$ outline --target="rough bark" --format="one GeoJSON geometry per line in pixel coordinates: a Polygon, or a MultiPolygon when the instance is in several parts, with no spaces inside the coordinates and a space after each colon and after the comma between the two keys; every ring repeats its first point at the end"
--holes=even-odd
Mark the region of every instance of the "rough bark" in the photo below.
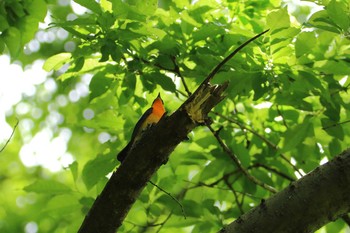
{"type": "Polygon", "coordinates": [[[208,83],[203,83],[200,87],[178,110],[168,117],[164,117],[153,127],[145,132],[141,139],[133,148],[120,167],[114,172],[101,194],[96,200],[85,219],[78,233],[113,233],[120,227],[129,210],[151,177],[159,168],[162,164],[166,163],[170,154],[178,144],[187,138],[187,134],[195,128],[198,124],[203,123],[209,111],[223,99],[222,93],[227,87],[227,83],[220,85],[212,85],[208,83]]]}
{"type": "Polygon", "coordinates": [[[220,231],[220,233],[260,233],[264,232],[273,233],[309,233],[315,231],[329,222],[334,220],[350,211],[350,148],[332,160],[316,169],[307,175],[297,181],[293,182],[285,189],[265,201],[261,201],[260,205],[243,215],[239,218],[220,231]]]}

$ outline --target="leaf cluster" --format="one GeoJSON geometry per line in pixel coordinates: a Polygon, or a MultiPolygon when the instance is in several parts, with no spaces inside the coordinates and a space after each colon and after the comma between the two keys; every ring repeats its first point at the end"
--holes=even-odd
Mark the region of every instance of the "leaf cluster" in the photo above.
{"type": "MultiPolygon", "coordinates": [[[[245,48],[223,67],[212,81],[220,83],[230,80],[226,98],[210,115],[213,121],[214,135],[207,127],[201,127],[189,135],[189,140],[179,145],[171,156],[169,162],[160,169],[152,181],[173,195],[182,204],[186,214],[186,219],[177,203],[168,196],[151,185],[147,186],[129,213],[121,231],[178,232],[215,232],[270,196],[271,192],[253,182],[222,148],[214,134],[219,136],[222,141],[238,159],[242,168],[249,174],[265,184],[281,190],[294,180],[314,169],[321,163],[338,154],[349,145],[350,128],[349,67],[349,4],[345,1],[313,1],[321,10],[313,11],[306,9],[308,17],[301,17],[305,12],[293,12],[283,1],[214,1],[208,0],[191,2],[182,0],[168,1],[115,0],[111,1],[75,0],[91,12],[70,21],[62,18],[54,22],[54,26],[67,30],[77,42],[77,50],[54,55],[45,62],[44,69],[59,77],[60,87],[57,94],[69,95],[68,88],[78,85],[84,75],[89,74],[92,78],[88,85],[89,95],[79,100],[78,104],[72,101],[58,110],[64,115],[64,122],[58,127],[69,127],[73,134],[68,147],[77,160],[58,176],[30,180],[24,190],[37,193],[35,206],[44,206],[45,201],[49,200],[41,220],[37,219],[41,229],[48,221],[50,231],[63,229],[73,232],[77,230],[85,214],[107,181],[108,174],[117,166],[115,156],[126,144],[137,119],[149,106],[153,98],[160,92],[169,111],[176,109],[217,64],[232,50],[257,33],[269,28],[269,34],[245,48]],[[101,134],[109,135],[107,142],[99,143],[98,139],[101,134]],[[91,117],[83,117],[85,111],[92,112],[91,117]]],[[[325,227],[328,232],[340,232],[345,223],[338,221],[325,227]]]]}

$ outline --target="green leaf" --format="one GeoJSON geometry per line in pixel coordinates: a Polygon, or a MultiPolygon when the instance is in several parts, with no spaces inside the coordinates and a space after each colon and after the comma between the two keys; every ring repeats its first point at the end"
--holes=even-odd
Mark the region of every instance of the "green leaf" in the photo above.
{"type": "Polygon", "coordinates": [[[202,40],[206,40],[206,39],[211,37],[214,35],[218,35],[225,34],[225,30],[224,27],[212,23],[208,23],[201,26],[198,30],[193,32],[193,38],[194,42],[196,42],[202,40]]]}
{"type": "Polygon", "coordinates": [[[257,185],[246,177],[247,176],[243,176],[240,180],[244,181],[243,182],[242,187],[243,185],[243,190],[248,193],[253,194],[257,191],[257,185]]]}
{"type": "Polygon", "coordinates": [[[175,92],[176,88],[176,87],[172,79],[164,74],[157,72],[151,72],[153,73],[144,74],[141,78],[141,79],[143,82],[143,83],[148,90],[152,92],[155,88],[155,84],[156,84],[160,85],[163,89],[168,91],[175,92]]]}
{"type": "Polygon", "coordinates": [[[126,87],[126,89],[124,93],[124,94],[128,94],[129,96],[133,94],[135,90],[136,86],[136,75],[133,73],[129,73],[131,74],[126,75],[124,79],[123,80],[123,85],[121,86],[126,87]]]}
{"type": "Polygon", "coordinates": [[[311,17],[310,16],[308,23],[307,21],[307,25],[325,30],[331,32],[335,33],[339,33],[340,32],[336,25],[329,19],[329,16],[326,10],[323,10],[315,12],[311,17]]]}
{"type": "Polygon", "coordinates": [[[316,61],[314,64],[314,69],[327,74],[340,75],[348,75],[350,72],[350,67],[348,63],[340,60],[336,61],[332,60],[319,60],[321,61],[316,61]]]}
{"type": "MultiPolygon", "coordinates": [[[[29,6],[28,5],[27,11],[29,12],[29,16],[34,18],[39,21],[43,22],[45,18],[47,11],[47,5],[45,1],[43,0],[33,0],[29,6]]],[[[35,28],[35,32],[37,29],[38,28],[35,28]]]]}
{"type": "Polygon", "coordinates": [[[79,210],[81,206],[78,201],[78,200],[75,196],[71,195],[59,195],[50,199],[44,209],[44,211],[46,211],[53,215],[58,216],[60,216],[70,214],[79,210]]]}
{"type": "Polygon", "coordinates": [[[48,72],[52,70],[58,70],[65,64],[69,62],[71,58],[71,54],[69,53],[61,53],[54,55],[47,59],[43,66],[43,69],[48,72]]]}
{"type": "Polygon", "coordinates": [[[106,73],[104,72],[99,72],[95,74],[91,80],[89,85],[90,93],[89,100],[91,101],[95,98],[102,95],[103,94],[109,89],[113,81],[113,79],[109,78],[106,77],[106,73]]]}
{"type": "Polygon", "coordinates": [[[247,168],[250,164],[251,159],[250,158],[249,152],[245,146],[241,143],[239,144],[233,143],[232,148],[234,149],[232,149],[236,156],[237,156],[243,167],[247,168]]]}
{"type": "Polygon", "coordinates": [[[175,93],[176,89],[176,88],[175,84],[171,78],[161,73],[155,73],[155,79],[154,79],[156,83],[160,85],[163,89],[164,90],[169,91],[175,93]]]}
{"type": "Polygon", "coordinates": [[[96,199],[94,199],[90,197],[83,197],[79,200],[79,204],[80,203],[85,206],[90,207],[92,206],[95,200],[96,199]]]}
{"type": "MultiPolygon", "coordinates": [[[[148,1],[140,0],[133,0],[135,8],[136,8],[138,13],[147,15],[151,16],[154,15],[155,12],[158,6],[158,0],[146,0],[148,1]]],[[[129,2],[131,2],[130,0],[129,2]]]]}
{"type": "Polygon", "coordinates": [[[4,53],[3,52],[5,48],[5,44],[4,41],[0,38],[0,53],[4,53]]]}
{"type": "Polygon", "coordinates": [[[342,151],[342,147],[338,139],[334,138],[333,138],[329,145],[330,158],[331,157],[333,157],[341,153],[342,151]]]}
{"type": "Polygon", "coordinates": [[[220,159],[216,159],[212,161],[206,166],[202,170],[200,177],[200,180],[205,182],[207,180],[214,177],[219,177],[223,174],[224,170],[223,168],[225,167],[226,162],[220,159]]]}
{"type": "Polygon", "coordinates": [[[71,69],[71,71],[76,72],[80,71],[83,67],[85,62],[85,58],[83,57],[78,57],[78,58],[74,60],[74,65],[71,69]]]}
{"type": "Polygon", "coordinates": [[[326,118],[322,118],[324,119],[321,119],[322,126],[324,130],[325,130],[327,134],[333,137],[335,137],[340,140],[344,140],[344,131],[342,125],[340,125],[338,121],[336,121],[326,118]]]}
{"type": "MultiPolygon", "coordinates": [[[[193,200],[183,200],[182,203],[183,206],[187,217],[195,217],[197,218],[202,216],[202,210],[201,205],[193,200]]],[[[180,208],[176,208],[175,210],[174,208],[174,213],[177,214],[182,215],[180,208]]]]}
{"type": "Polygon", "coordinates": [[[341,28],[345,31],[348,31],[350,26],[350,15],[348,7],[350,6],[345,4],[347,3],[340,1],[333,0],[327,5],[326,9],[330,17],[333,21],[335,23],[341,28]]]}
{"type": "Polygon", "coordinates": [[[268,14],[266,18],[267,26],[271,31],[272,34],[275,30],[283,28],[288,28],[290,25],[290,20],[287,8],[283,8],[278,10],[272,11],[268,14]]]}
{"type": "Polygon", "coordinates": [[[40,179],[42,180],[38,180],[33,183],[29,185],[24,187],[24,190],[28,192],[34,192],[44,194],[62,194],[71,192],[72,190],[67,186],[54,180],[44,180],[40,179]]]}
{"type": "Polygon", "coordinates": [[[302,123],[290,128],[284,133],[283,138],[283,144],[279,152],[282,153],[289,151],[293,149],[305,140],[305,138],[311,133],[309,132],[313,132],[313,126],[309,120],[309,118],[305,118],[303,122],[304,123],[302,123]]]}
{"type": "Polygon", "coordinates": [[[78,162],[74,161],[73,163],[69,165],[69,170],[71,171],[74,181],[77,181],[78,175],[78,162]]]}
{"type": "Polygon", "coordinates": [[[21,33],[17,28],[13,27],[9,27],[4,33],[4,35],[3,39],[6,45],[9,50],[11,57],[16,58],[19,54],[20,53],[22,48],[21,45],[21,33]]]}
{"type": "Polygon", "coordinates": [[[9,26],[9,25],[7,20],[4,16],[0,15],[0,32],[6,31],[4,30],[10,27],[9,26]]]}
{"type": "Polygon", "coordinates": [[[317,43],[316,37],[314,32],[303,32],[299,34],[295,43],[296,56],[299,57],[305,54],[307,54],[311,52],[315,47],[315,46],[317,43]]]}
{"type": "Polygon", "coordinates": [[[100,14],[101,13],[101,9],[99,4],[94,0],[74,0],[74,2],[75,2],[97,14],[100,14]]]}
{"type": "Polygon", "coordinates": [[[161,54],[162,55],[159,55],[155,61],[155,63],[165,69],[170,70],[174,70],[175,66],[175,65],[172,59],[169,55],[165,55],[161,54]]]}
{"type": "Polygon", "coordinates": [[[106,30],[107,30],[113,26],[115,22],[116,19],[114,15],[110,12],[104,12],[97,20],[97,21],[101,27],[105,29],[106,30]]]}
{"type": "Polygon", "coordinates": [[[87,189],[91,189],[93,187],[102,179],[115,168],[116,164],[117,164],[116,155],[112,153],[110,153],[106,155],[99,155],[94,159],[91,160],[86,163],[83,169],[82,173],[82,177],[84,182],[87,189]]]}
{"type": "Polygon", "coordinates": [[[259,180],[268,185],[274,186],[272,185],[274,185],[274,183],[271,178],[268,174],[269,173],[264,172],[260,170],[254,169],[256,170],[252,170],[251,175],[255,176],[253,177],[258,177],[259,180]]]}

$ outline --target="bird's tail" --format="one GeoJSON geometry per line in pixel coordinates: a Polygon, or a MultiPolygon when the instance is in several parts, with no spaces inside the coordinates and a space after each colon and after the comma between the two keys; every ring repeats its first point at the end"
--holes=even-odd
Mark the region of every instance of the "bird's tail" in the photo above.
{"type": "Polygon", "coordinates": [[[129,152],[132,144],[131,143],[130,141],[124,148],[122,151],[121,150],[117,156],[117,159],[121,162],[123,162],[124,158],[125,159],[129,152]]]}

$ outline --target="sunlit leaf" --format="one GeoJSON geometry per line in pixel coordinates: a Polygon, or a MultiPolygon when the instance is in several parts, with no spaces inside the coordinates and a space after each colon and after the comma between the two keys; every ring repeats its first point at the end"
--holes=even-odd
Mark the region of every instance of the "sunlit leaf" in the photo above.
{"type": "Polygon", "coordinates": [[[106,77],[106,73],[104,72],[100,72],[96,74],[95,74],[91,80],[90,85],[89,83],[90,91],[90,101],[106,92],[108,89],[109,91],[110,86],[113,81],[113,79],[106,77]]]}
{"type": "Polygon", "coordinates": [[[43,66],[43,69],[47,71],[55,70],[59,70],[63,65],[70,61],[71,55],[70,53],[59,53],[61,54],[57,54],[47,59],[43,66]]]}
{"type": "Polygon", "coordinates": [[[272,32],[278,29],[283,28],[288,28],[290,25],[290,20],[288,12],[286,8],[283,8],[278,10],[270,12],[267,16],[266,20],[267,22],[267,26],[271,31],[272,32]]]}
{"type": "Polygon", "coordinates": [[[306,119],[305,119],[303,123],[297,125],[287,130],[283,137],[284,139],[282,147],[283,148],[279,151],[282,153],[291,150],[304,140],[306,136],[312,132],[313,128],[313,127],[308,118],[306,119]]]}
{"type": "Polygon", "coordinates": [[[77,3],[84,7],[85,7],[95,13],[100,13],[101,11],[101,9],[99,5],[96,1],[92,0],[73,0],[77,3]]]}
{"type": "Polygon", "coordinates": [[[28,192],[32,192],[50,194],[61,194],[68,193],[72,191],[69,187],[62,183],[58,182],[54,180],[46,180],[40,179],[42,180],[38,180],[33,183],[29,185],[24,187],[23,189],[28,192]]]}
{"type": "Polygon", "coordinates": [[[111,153],[112,154],[102,155],[98,155],[96,158],[91,160],[86,163],[83,169],[82,173],[82,177],[85,184],[88,189],[90,189],[95,185],[96,185],[98,181],[102,179],[109,173],[110,173],[117,163],[116,156],[111,153]]]}

